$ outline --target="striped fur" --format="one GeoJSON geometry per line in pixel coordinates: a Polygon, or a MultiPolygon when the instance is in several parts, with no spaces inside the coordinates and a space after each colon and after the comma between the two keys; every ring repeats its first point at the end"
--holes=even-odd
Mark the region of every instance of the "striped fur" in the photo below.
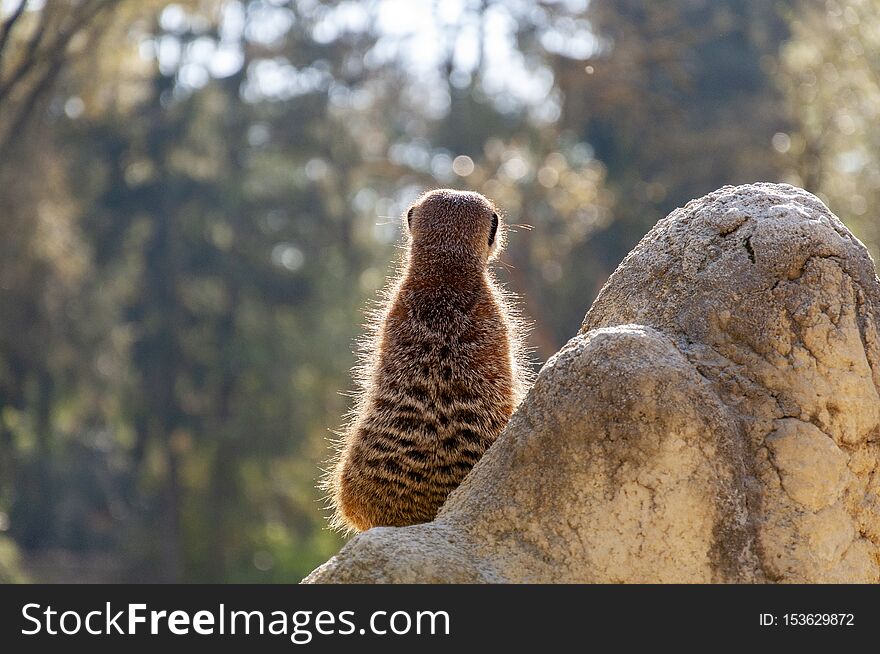
{"type": "Polygon", "coordinates": [[[502,250],[505,230],[492,203],[477,193],[443,190],[428,192],[415,203],[405,218],[409,238],[402,265],[372,323],[373,333],[362,354],[362,365],[357,372],[360,391],[352,417],[324,483],[334,510],[333,527],[358,531],[381,525],[403,526],[432,520],[450,492],[455,489],[503,429],[530,382],[530,372],[522,345],[522,324],[509,308],[509,299],[486,266],[502,250]]]}

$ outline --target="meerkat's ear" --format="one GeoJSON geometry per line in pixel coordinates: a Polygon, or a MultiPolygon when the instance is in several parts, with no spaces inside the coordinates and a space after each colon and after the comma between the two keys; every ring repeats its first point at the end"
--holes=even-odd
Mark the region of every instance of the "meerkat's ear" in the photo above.
{"type": "Polygon", "coordinates": [[[407,213],[407,228],[411,230],[411,224],[414,211],[414,207],[410,207],[407,213]]]}
{"type": "Polygon", "coordinates": [[[497,212],[493,212],[492,215],[489,235],[488,240],[488,260],[491,261],[495,259],[505,247],[507,238],[507,230],[506,226],[501,220],[501,218],[497,212]]]}

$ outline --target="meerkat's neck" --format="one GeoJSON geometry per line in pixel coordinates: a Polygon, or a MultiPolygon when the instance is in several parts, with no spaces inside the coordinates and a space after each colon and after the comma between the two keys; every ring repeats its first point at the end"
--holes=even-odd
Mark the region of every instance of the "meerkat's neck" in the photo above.
{"type": "Polygon", "coordinates": [[[458,252],[414,251],[410,256],[404,275],[404,283],[410,286],[414,285],[423,288],[432,287],[463,291],[481,286],[485,283],[486,265],[475,256],[463,256],[458,252]]]}
{"type": "Polygon", "coordinates": [[[412,245],[409,256],[409,269],[413,270],[431,272],[432,270],[455,276],[459,272],[472,275],[476,274],[486,269],[486,263],[484,259],[468,247],[454,243],[444,245],[432,244],[427,246],[416,243],[412,245]]]}

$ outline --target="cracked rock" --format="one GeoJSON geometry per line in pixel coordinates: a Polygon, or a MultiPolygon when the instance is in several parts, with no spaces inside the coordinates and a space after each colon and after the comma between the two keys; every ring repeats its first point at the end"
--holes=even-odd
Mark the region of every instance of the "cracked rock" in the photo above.
{"type": "Polygon", "coordinates": [[[586,316],[580,333],[544,366],[535,384],[505,430],[431,523],[400,528],[376,528],[357,536],[305,581],[315,582],[880,582],[880,345],[877,334],[880,288],[873,262],[864,247],[814,195],[788,185],[758,184],[723,188],[671,213],[648,233],[613,274],[586,316]]]}

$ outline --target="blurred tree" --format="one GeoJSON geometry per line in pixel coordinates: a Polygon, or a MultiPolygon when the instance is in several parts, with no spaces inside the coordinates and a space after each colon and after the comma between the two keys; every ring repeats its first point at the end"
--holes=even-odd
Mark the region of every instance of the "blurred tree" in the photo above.
{"type": "Polygon", "coordinates": [[[12,540],[6,537],[0,536],[0,584],[23,583],[28,580],[22,573],[20,568],[18,548],[12,540]]]}
{"type": "Polygon", "coordinates": [[[0,123],[0,154],[14,146],[14,140],[22,138],[22,130],[32,118],[33,109],[44,103],[59,76],[72,59],[82,54],[106,28],[109,14],[121,4],[121,0],[85,0],[78,2],[30,3],[26,0],[14,2],[0,22],[0,104],[3,108],[3,119],[0,123]]]}
{"type": "Polygon", "coordinates": [[[791,181],[819,195],[866,243],[876,258],[880,253],[880,227],[870,213],[870,208],[880,204],[880,66],[880,3],[875,0],[859,0],[843,3],[830,0],[826,2],[802,2],[791,16],[793,38],[782,47],[777,79],[787,98],[793,129],[775,135],[773,144],[777,151],[785,155],[791,167],[791,181]]]}
{"type": "Polygon", "coordinates": [[[595,157],[607,166],[607,184],[616,199],[608,229],[598,238],[591,256],[601,257],[606,267],[612,269],[640,235],[674,208],[725,184],[780,180],[784,173],[782,160],[770,146],[773,135],[787,126],[784,102],[768,72],[779,43],[789,36],[783,15],[788,2],[751,3],[734,0],[711,2],[684,0],[654,4],[593,0],[585,11],[596,36],[595,52],[583,59],[555,58],[556,80],[564,98],[559,122],[594,147],[595,157]]]}
{"type": "Polygon", "coordinates": [[[86,335],[80,322],[67,323],[80,309],[80,293],[88,268],[64,174],[63,162],[57,155],[49,119],[52,91],[62,75],[106,29],[108,17],[119,3],[102,0],[77,3],[4,3],[0,19],[0,162],[0,223],[4,237],[0,241],[0,461],[0,524],[10,526],[19,543],[29,547],[49,542],[56,531],[58,490],[53,483],[59,445],[54,437],[53,416],[57,408],[71,399],[74,385],[85,386],[89,377],[87,364],[79,355],[86,335]]]}
{"type": "Polygon", "coordinates": [[[135,510],[128,537],[152,549],[140,562],[143,572],[158,568],[165,579],[289,579],[303,574],[339,545],[335,537],[324,531],[314,484],[330,427],[340,423],[346,402],[336,394],[353,361],[351,351],[364,289],[347,283],[375,259],[376,243],[349,211],[354,196],[374,175],[362,162],[361,143],[371,136],[347,130],[341,104],[374,72],[352,67],[371,43],[364,35],[347,35],[330,44],[319,44],[310,37],[327,8],[312,5],[275,7],[255,2],[231,5],[227,11],[243,11],[238,29],[228,27],[240,17],[167,7],[143,40],[157,62],[134,103],[72,121],[70,141],[91,143],[72,166],[78,188],[95,190],[94,202],[86,219],[99,278],[119,280],[114,292],[128,336],[126,375],[118,388],[123,422],[131,432],[128,506],[135,510]],[[210,59],[200,59],[199,51],[223,51],[241,59],[213,81],[210,59]],[[288,26],[280,39],[248,28],[268,18],[288,26]],[[281,66],[289,83],[283,88],[266,81],[281,66]]]}

